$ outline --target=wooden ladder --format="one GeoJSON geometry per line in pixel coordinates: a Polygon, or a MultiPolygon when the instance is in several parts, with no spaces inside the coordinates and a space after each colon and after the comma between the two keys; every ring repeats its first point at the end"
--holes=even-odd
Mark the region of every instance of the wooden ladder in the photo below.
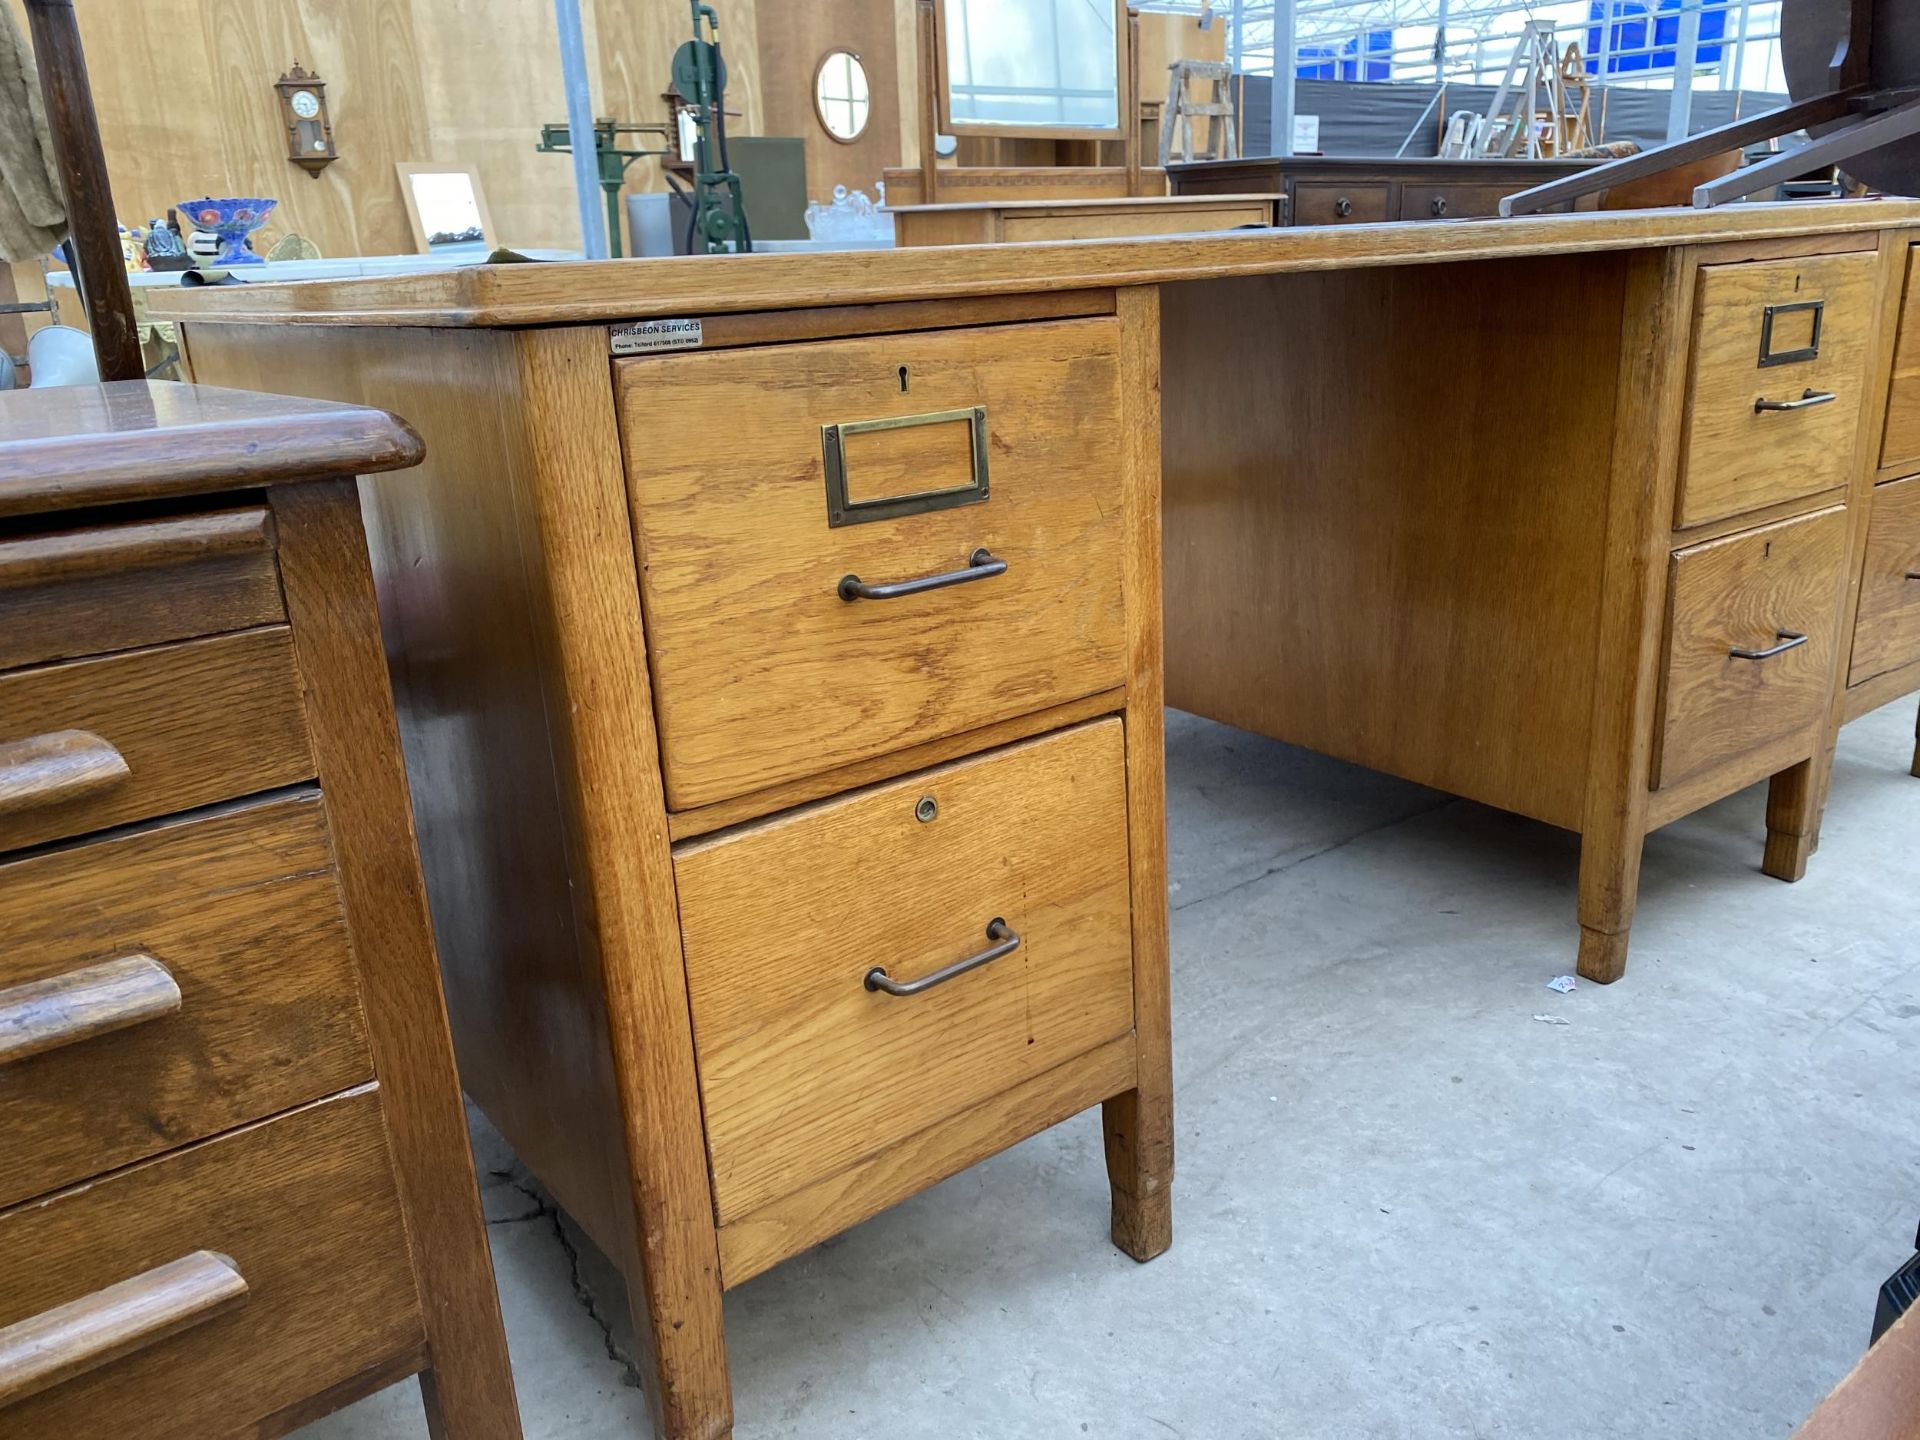
{"type": "Polygon", "coordinates": [[[1164,169],[1174,158],[1183,161],[1238,158],[1235,108],[1231,96],[1231,67],[1225,62],[1182,59],[1171,62],[1168,100],[1161,116],[1159,162],[1164,169]],[[1193,148],[1193,120],[1197,117],[1207,118],[1207,141],[1204,153],[1196,154],[1193,148]],[[1208,81],[1210,88],[1206,101],[1192,101],[1188,95],[1188,80],[1208,81]],[[1173,156],[1173,142],[1176,125],[1181,133],[1180,155],[1173,156]]]}

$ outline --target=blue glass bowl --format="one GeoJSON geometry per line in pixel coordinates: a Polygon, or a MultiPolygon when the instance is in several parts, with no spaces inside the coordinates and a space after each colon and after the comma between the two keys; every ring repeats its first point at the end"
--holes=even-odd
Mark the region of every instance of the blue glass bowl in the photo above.
{"type": "Polygon", "coordinates": [[[245,246],[245,237],[263,225],[277,204],[277,200],[269,198],[202,198],[180,202],[178,208],[194,228],[210,232],[221,238],[221,248],[213,263],[216,267],[265,263],[245,246]]]}

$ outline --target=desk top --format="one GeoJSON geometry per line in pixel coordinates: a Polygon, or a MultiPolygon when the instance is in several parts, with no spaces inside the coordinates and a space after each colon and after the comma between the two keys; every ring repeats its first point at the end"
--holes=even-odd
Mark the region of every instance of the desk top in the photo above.
{"type": "Polygon", "coordinates": [[[102,384],[0,392],[0,519],[76,506],[202,494],[298,479],[354,476],[418,464],[424,452],[419,438],[405,423],[378,409],[201,386],[136,380],[102,384]]]}
{"type": "Polygon", "coordinates": [[[1233,231],[1204,234],[806,254],[767,254],[476,266],[425,275],[296,284],[205,287],[150,296],[153,317],[197,322],[488,327],[575,323],[1130,286],[1270,273],[1492,259],[1877,231],[1920,224],[1920,202],[1886,199],[1586,213],[1519,218],[1233,231]]]}

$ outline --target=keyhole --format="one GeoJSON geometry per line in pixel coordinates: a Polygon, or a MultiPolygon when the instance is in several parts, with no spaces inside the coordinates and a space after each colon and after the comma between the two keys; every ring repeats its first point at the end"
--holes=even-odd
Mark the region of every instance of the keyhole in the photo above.
{"type": "Polygon", "coordinates": [[[1770,559],[1771,553],[1771,542],[1766,542],[1763,551],[1763,559],[1770,559]]]}
{"type": "Polygon", "coordinates": [[[908,367],[903,365],[898,368],[898,376],[900,393],[904,394],[909,392],[909,380],[908,367]]]}

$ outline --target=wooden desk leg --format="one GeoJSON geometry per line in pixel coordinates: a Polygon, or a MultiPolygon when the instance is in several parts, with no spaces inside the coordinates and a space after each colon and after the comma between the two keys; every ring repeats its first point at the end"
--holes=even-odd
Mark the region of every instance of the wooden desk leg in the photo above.
{"type": "Polygon", "coordinates": [[[1169,1009],[1160,522],[1159,296],[1155,288],[1122,289],[1115,304],[1123,325],[1122,392],[1130,397],[1124,453],[1128,538],[1124,575],[1129,638],[1129,691],[1125,722],[1137,1074],[1137,1088],[1104,1102],[1103,1115],[1112,1207],[1111,1235],[1115,1245],[1137,1261],[1150,1260],[1171,1246],[1171,1185],[1173,1173],[1172,1090],[1169,1009]]]}
{"type": "Polygon", "coordinates": [[[1916,745],[1912,765],[1910,769],[1910,775],[1920,779],[1920,718],[1916,719],[1916,745]]]}
{"type": "Polygon", "coordinates": [[[1635,440],[1616,446],[1609,492],[1603,585],[1596,643],[1588,783],[1583,813],[1579,900],[1579,975],[1595,983],[1610,984],[1624,975],[1647,824],[1667,580],[1667,546],[1676,478],[1694,272],[1681,252],[1647,252],[1629,261],[1614,434],[1635,440]]]}
{"type": "Polygon", "coordinates": [[[1832,751],[1824,747],[1815,758],[1774,775],[1770,781],[1766,815],[1767,835],[1762,869],[1765,874],[1790,883],[1803,879],[1818,835],[1832,760],[1832,751]]]}
{"type": "Polygon", "coordinates": [[[307,693],[314,756],[335,835],[340,885],[360,960],[365,1012],[384,1099],[383,1109],[419,1280],[431,1367],[420,1376],[430,1434],[437,1440],[518,1440],[522,1434],[434,947],[355,482],[347,479],[276,488],[271,494],[285,597],[307,693]]]}

